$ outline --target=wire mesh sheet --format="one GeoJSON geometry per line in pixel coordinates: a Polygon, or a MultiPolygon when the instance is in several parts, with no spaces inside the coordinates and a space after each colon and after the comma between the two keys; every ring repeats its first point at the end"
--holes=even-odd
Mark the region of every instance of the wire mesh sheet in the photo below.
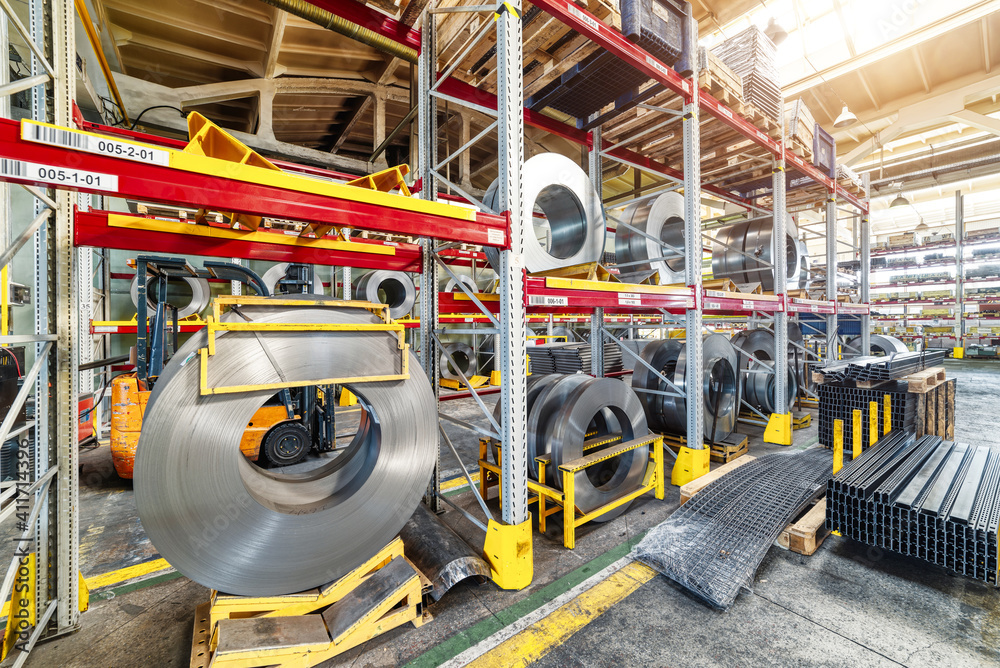
{"type": "Polygon", "coordinates": [[[789,522],[823,491],[832,472],[832,456],[828,450],[812,449],[799,453],[780,453],[763,456],[736,469],[707,486],[665,521],[651,530],[633,551],[634,557],[659,571],[714,607],[726,609],[734,602],[741,588],[749,588],[756,572],[771,545],[789,522]]]}

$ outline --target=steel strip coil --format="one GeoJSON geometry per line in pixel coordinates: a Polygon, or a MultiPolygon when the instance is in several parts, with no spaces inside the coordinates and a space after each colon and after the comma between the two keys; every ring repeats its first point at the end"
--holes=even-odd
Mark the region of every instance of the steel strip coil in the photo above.
{"type": "MultiPolygon", "coordinates": [[[[266,271],[262,276],[262,280],[272,296],[278,294],[279,282],[285,277],[289,263],[278,263],[266,271]]],[[[319,271],[319,266],[313,264],[313,279],[311,283],[309,292],[313,294],[321,295],[325,294],[322,280],[319,271]]]]}
{"type": "Polygon", "coordinates": [[[458,282],[453,278],[449,278],[443,291],[448,293],[453,292],[461,292],[462,290],[459,286],[459,282],[467,288],[471,293],[478,293],[479,289],[475,281],[470,276],[464,275],[458,275],[459,280],[458,282]]]}
{"type": "Polygon", "coordinates": [[[667,192],[655,198],[634,203],[625,209],[622,217],[634,230],[620,224],[615,231],[615,254],[617,263],[624,265],[620,270],[620,277],[623,282],[640,282],[654,273],[658,273],[658,283],[665,284],[684,282],[685,256],[659,244],[635,231],[639,230],[681,251],[685,248],[684,219],[684,197],[677,192],[667,192]]]}
{"type": "MultiPolygon", "coordinates": [[[[239,445],[248,421],[273,391],[200,396],[197,350],[207,342],[202,331],[191,338],[172,359],[150,397],[137,450],[135,466],[135,493],[140,519],[155,548],[181,573],[206,587],[240,595],[276,595],[302,591],[339,578],[381,549],[399,532],[423,496],[436,458],[437,418],[434,395],[416,357],[409,353],[409,380],[349,384],[364,405],[368,420],[349,452],[308,473],[275,473],[257,467],[241,456],[239,445]]],[[[400,366],[397,336],[388,332],[259,332],[281,373],[276,371],[254,332],[220,332],[209,370],[213,383],[232,385],[271,383],[329,377],[354,377],[388,373],[400,366]]],[[[376,316],[361,309],[307,306],[298,308],[244,307],[243,313],[256,322],[284,323],[361,324],[381,322],[376,316]]]]}
{"type": "MultiPolygon", "coordinates": [[[[208,306],[212,297],[211,287],[207,279],[188,276],[180,277],[190,288],[193,295],[186,305],[178,309],[178,318],[182,319],[201,312],[208,306]]],[[[156,277],[147,275],[146,305],[150,311],[155,312],[157,303],[153,296],[156,283],[156,277]]],[[[134,306],[138,307],[138,276],[134,276],[130,286],[130,295],[134,306]]]]}
{"type": "Polygon", "coordinates": [[[471,346],[460,342],[453,342],[445,345],[440,357],[440,374],[442,378],[457,380],[461,379],[456,368],[468,379],[476,370],[475,354],[471,346]]]}
{"type": "MultiPolygon", "coordinates": [[[[555,486],[562,490],[563,482],[559,466],[584,457],[586,434],[596,416],[607,410],[613,416],[621,431],[623,442],[647,436],[648,430],[642,406],[635,392],[626,384],[616,379],[587,377],[585,381],[576,385],[548,426],[550,437],[552,465],[555,486]]],[[[641,484],[648,462],[648,446],[644,446],[615,457],[603,471],[597,466],[574,473],[575,506],[583,513],[590,512],[638,488],[641,484]],[[595,480],[595,476],[604,476],[603,480],[595,480]]],[[[600,516],[596,521],[608,521],[622,514],[632,503],[626,503],[600,516]]],[[[536,404],[535,411],[539,410],[541,404],[536,404]]]]}
{"type": "Polygon", "coordinates": [[[386,304],[390,309],[390,317],[395,320],[405,316],[411,311],[415,302],[416,293],[413,282],[409,275],[403,272],[383,270],[377,270],[364,275],[359,280],[355,286],[355,293],[356,297],[370,302],[386,304]]]}
{"type": "MultiPolygon", "coordinates": [[[[565,406],[572,392],[591,377],[583,374],[563,375],[551,374],[555,378],[550,382],[546,383],[536,396],[527,418],[527,447],[529,472],[537,481],[538,475],[536,457],[550,453],[555,419],[560,409],[565,406]]],[[[560,477],[553,458],[553,465],[547,467],[547,481],[542,481],[555,486],[560,477]]]]}
{"type": "MultiPolygon", "coordinates": [[[[773,266],[776,256],[775,241],[773,237],[773,221],[766,219],[741,222],[725,227],[716,235],[716,239],[726,245],[714,244],[712,255],[713,276],[717,279],[727,278],[738,284],[760,283],[764,291],[773,291],[775,287],[773,266]]],[[[786,243],[777,251],[786,253],[786,285],[789,290],[798,289],[802,280],[801,254],[796,225],[789,216],[786,223],[786,243]]]]}
{"type": "MultiPolygon", "coordinates": [[[[572,160],[557,153],[543,153],[528,159],[522,167],[522,224],[543,221],[548,227],[550,239],[546,250],[529,225],[529,238],[524,249],[524,265],[528,272],[538,272],[601,261],[605,246],[606,226],[603,204],[586,172],[572,160]],[[534,217],[537,209],[545,216],[541,219],[534,217]]],[[[498,179],[491,184],[482,202],[493,211],[500,210],[498,179]]],[[[499,250],[487,246],[484,250],[493,269],[499,272],[499,250]]]]}
{"type": "MultiPolygon", "coordinates": [[[[525,414],[530,417],[536,399],[544,388],[562,377],[555,374],[547,374],[543,375],[533,374],[526,379],[526,409],[525,414]]],[[[532,450],[534,443],[530,437],[529,431],[527,467],[529,475],[537,481],[537,464],[534,459],[538,453],[532,450]]],[[[494,406],[493,417],[501,425],[502,413],[502,402],[499,398],[494,406]]],[[[495,464],[500,465],[500,453],[496,445],[492,443],[492,452],[495,464]]]]}

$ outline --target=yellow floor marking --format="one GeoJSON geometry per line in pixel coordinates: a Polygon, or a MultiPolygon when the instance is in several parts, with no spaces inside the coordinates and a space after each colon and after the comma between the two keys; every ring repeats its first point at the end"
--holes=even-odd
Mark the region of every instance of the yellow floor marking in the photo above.
{"type": "Polygon", "coordinates": [[[154,572],[172,568],[165,559],[160,558],[106,573],[93,576],[85,579],[88,588],[92,591],[113,584],[117,584],[124,581],[147,575],[154,572]]]}
{"type": "Polygon", "coordinates": [[[538,660],[554,648],[562,644],[578,631],[625,598],[657,574],[654,570],[643,564],[632,562],[538,621],[495,647],[467,665],[476,668],[526,666],[538,660]]]}
{"type": "MultiPolygon", "coordinates": [[[[442,483],[441,484],[441,491],[447,491],[464,486],[468,484],[468,479],[463,475],[442,483]]],[[[479,473],[472,473],[470,476],[475,484],[479,482],[479,473]]]]}

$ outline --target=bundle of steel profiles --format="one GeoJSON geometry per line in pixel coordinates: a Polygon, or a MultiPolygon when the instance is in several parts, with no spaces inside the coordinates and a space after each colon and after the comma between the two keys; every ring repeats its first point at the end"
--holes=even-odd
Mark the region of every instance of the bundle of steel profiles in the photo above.
{"type": "Polygon", "coordinates": [[[940,365],[944,358],[944,350],[897,353],[885,356],[873,356],[859,357],[843,361],[815,370],[824,377],[824,382],[841,382],[849,380],[861,382],[873,382],[894,380],[929,367],[940,365]]]}
{"type": "Polygon", "coordinates": [[[937,436],[927,436],[917,439],[911,434],[892,432],[847,465],[829,481],[827,493],[827,526],[843,535],[864,543],[918,558],[994,585],[998,585],[998,525],[1000,521],[1000,450],[946,441],[937,436]]]}
{"type": "Polygon", "coordinates": [[[666,520],[652,529],[634,550],[634,558],[651,566],[713,606],[724,609],[734,602],[741,588],[750,586],[757,570],[770,547],[791,520],[821,494],[829,478],[832,462],[830,452],[819,449],[811,449],[800,453],[781,453],[766,455],[737,468],[707,486],[666,520]]]}
{"type": "Polygon", "coordinates": [[[914,432],[917,410],[917,395],[908,394],[906,383],[898,381],[870,389],[823,383],[816,387],[819,404],[819,439],[821,444],[827,447],[833,447],[834,420],[842,420],[844,424],[844,450],[849,453],[853,448],[853,410],[861,410],[861,442],[863,448],[872,442],[869,436],[871,408],[871,402],[877,403],[877,435],[886,433],[884,409],[886,394],[890,402],[889,431],[902,430],[914,432]]]}
{"type": "MultiPolygon", "coordinates": [[[[561,374],[570,374],[578,372],[591,373],[591,347],[589,343],[554,343],[528,347],[528,351],[530,362],[531,373],[548,374],[556,373],[561,374]]],[[[610,344],[605,347],[604,354],[604,373],[612,373],[622,370],[622,354],[618,346],[610,344]]]]}

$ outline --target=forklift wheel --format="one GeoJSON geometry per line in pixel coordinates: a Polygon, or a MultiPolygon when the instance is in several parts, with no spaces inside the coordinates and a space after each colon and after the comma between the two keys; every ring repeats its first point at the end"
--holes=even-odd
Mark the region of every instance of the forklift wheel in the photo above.
{"type": "Polygon", "coordinates": [[[300,422],[286,421],[276,425],[267,433],[262,442],[260,451],[261,459],[270,466],[275,467],[288,466],[299,462],[307,455],[311,446],[311,434],[300,422]]]}

